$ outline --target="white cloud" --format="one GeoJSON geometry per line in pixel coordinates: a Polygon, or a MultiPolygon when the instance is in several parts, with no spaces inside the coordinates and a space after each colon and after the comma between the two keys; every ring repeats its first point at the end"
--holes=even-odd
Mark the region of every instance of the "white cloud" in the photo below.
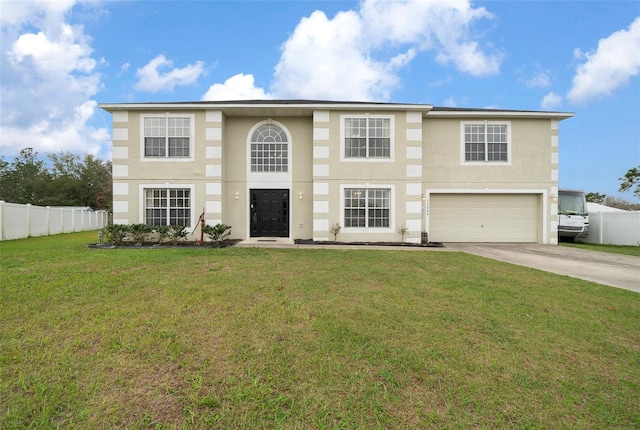
{"type": "Polygon", "coordinates": [[[580,48],[574,48],[573,55],[573,59],[578,61],[582,59],[584,56],[584,54],[580,48]]]}
{"type": "Polygon", "coordinates": [[[92,57],[91,37],[86,35],[82,26],[73,26],[66,22],[66,16],[74,6],[74,1],[50,1],[16,2],[3,2],[1,23],[3,47],[0,57],[2,70],[0,132],[2,136],[2,153],[11,157],[29,145],[39,152],[66,151],[83,152],[103,156],[108,152],[108,132],[103,128],[95,128],[88,124],[96,109],[96,102],[90,98],[103,88],[99,70],[105,60],[92,57]]]}
{"type": "Polygon", "coordinates": [[[457,107],[458,105],[457,101],[456,101],[455,97],[451,96],[444,100],[443,105],[445,107],[457,107]]]}
{"type": "Polygon", "coordinates": [[[541,72],[524,81],[525,85],[530,88],[546,88],[550,86],[550,82],[549,73],[545,71],[546,72],[541,72]]]}
{"type": "Polygon", "coordinates": [[[527,73],[523,68],[518,72],[523,75],[525,75],[518,78],[518,82],[524,85],[528,88],[542,88],[540,89],[548,88],[551,84],[551,72],[548,70],[543,70],[539,64],[535,64],[534,71],[527,73]]]}
{"type": "Polygon", "coordinates": [[[76,153],[88,153],[98,157],[106,155],[103,145],[109,140],[109,131],[105,128],[95,128],[87,124],[97,109],[97,102],[90,100],[74,108],[73,115],[62,119],[53,119],[43,118],[26,126],[20,127],[11,125],[2,127],[3,153],[8,154],[17,154],[22,148],[31,147],[42,153],[54,153],[62,151],[68,151],[76,153]]]}
{"type": "MultiPolygon", "coordinates": [[[[417,56],[431,50],[438,62],[444,65],[453,64],[459,71],[476,76],[484,76],[498,73],[503,56],[499,53],[488,53],[471,34],[470,25],[478,20],[492,18],[484,8],[473,8],[468,0],[436,1],[410,0],[395,2],[384,0],[364,0],[359,9],[340,12],[330,19],[321,11],[316,11],[301,20],[287,41],[283,44],[280,60],[276,66],[269,95],[279,98],[334,99],[351,100],[388,100],[400,83],[399,72],[417,56]]],[[[246,92],[239,94],[224,92],[228,98],[241,98],[246,92]]],[[[219,84],[231,91],[230,84],[219,84]]],[[[218,93],[222,93],[222,86],[216,86],[218,93]]],[[[211,97],[210,90],[203,98],[211,97]]]]}
{"type": "Polygon", "coordinates": [[[117,76],[119,77],[127,73],[131,65],[130,63],[126,62],[121,67],[119,72],[117,76]]]}
{"type": "Polygon", "coordinates": [[[409,0],[398,2],[391,2],[387,0],[367,0],[362,4],[361,11],[367,37],[372,39],[376,45],[385,45],[390,43],[409,44],[421,50],[435,50],[436,60],[442,64],[453,63],[459,71],[475,76],[486,76],[498,73],[503,56],[499,53],[489,54],[485,53],[478,41],[470,37],[470,25],[477,20],[493,17],[484,7],[473,8],[468,0],[435,1],[409,0]]]}
{"type": "Polygon", "coordinates": [[[238,74],[224,81],[224,84],[213,84],[201,99],[205,101],[228,100],[251,100],[268,99],[272,98],[270,95],[266,94],[264,90],[255,86],[253,75],[238,74]]]}
{"type": "Polygon", "coordinates": [[[302,19],[289,39],[283,46],[280,61],[275,70],[275,78],[273,90],[279,97],[334,99],[368,100],[389,98],[389,91],[397,84],[397,78],[392,72],[393,65],[373,60],[362,43],[362,19],[354,12],[339,12],[331,21],[322,11],[316,11],[307,18],[302,19]]]}
{"type": "Polygon", "coordinates": [[[449,75],[439,80],[435,81],[429,83],[429,87],[435,88],[440,87],[447,85],[452,82],[453,78],[449,75]]]}
{"type": "Polygon", "coordinates": [[[4,31],[18,31],[25,24],[30,24],[36,27],[41,28],[49,32],[55,32],[58,26],[62,24],[65,14],[72,9],[77,0],[32,0],[28,1],[2,1],[2,13],[0,16],[0,24],[4,31]]]}
{"type": "MultiPolygon", "coordinates": [[[[26,59],[31,60],[40,73],[53,75],[59,77],[67,76],[70,80],[77,81],[88,77],[95,78],[91,74],[95,69],[97,61],[90,57],[92,50],[84,36],[82,27],[73,27],[67,24],[62,24],[60,33],[55,38],[51,38],[42,32],[25,34],[21,35],[14,43],[9,53],[10,58],[15,68],[26,59]],[[74,74],[80,74],[81,78],[79,79],[74,74]]],[[[89,91],[93,91],[97,88],[94,82],[89,91]]]]}
{"type": "MultiPolygon", "coordinates": [[[[567,96],[570,102],[577,104],[584,104],[596,98],[610,94],[618,88],[627,84],[631,77],[637,76],[640,72],[640,56],[638,52],[640,45],[640,17],[637,17],[627,29],[618,31],[599,41],[596,51],[584,54],[587,62],[579,65],[572,82],[572,87],[567,96]]],[[[574,57],[582,59],[583,55],[580,50],[574,50],[574,57]]]]}
{"type": "Polygon", "coordinates": [[[173,66],[173,62],[169,60],[163,55],[158,55],[146,65],[136,71],[136,76],[138,77],[138,81],[135,86],[136,90],[149,92],[168,91],[172,90],[177,86],[187,86],[195,83],[204,72],[204,62],[200,61],[182,68],[175,68],[163,73],[160,69],[166,69],[173,66]]]}
{"type": "Polygon", "coordinates": [[[544,110],[552,110],[558,107],[562,104],[563,100],[562,96],[557,95],[553,91],[544,96],[540,104],[541,108],[544,110]]]}

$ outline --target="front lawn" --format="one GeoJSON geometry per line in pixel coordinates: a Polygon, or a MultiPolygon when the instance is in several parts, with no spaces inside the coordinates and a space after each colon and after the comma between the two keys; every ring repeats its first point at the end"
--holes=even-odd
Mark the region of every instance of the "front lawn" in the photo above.
{"type": "Polygon", "coordinates": [[[620,254],[636,256],[640,257],[640,246],[609,245],[578,242],[571,243],[565,242],[560,242],[560,246],[565,246],[604,252],[616,253],[620,254]]]}
{"type": "Polygon", "coordinates": [[[383,428],[639,428],[640,420],[640,294],[461,253],[432,251],[237,248],[213,249],[87,249],[86,244],[97,239],[96,231],[0,243],[0,428],[282,428],[286,429],[383,428]]]}

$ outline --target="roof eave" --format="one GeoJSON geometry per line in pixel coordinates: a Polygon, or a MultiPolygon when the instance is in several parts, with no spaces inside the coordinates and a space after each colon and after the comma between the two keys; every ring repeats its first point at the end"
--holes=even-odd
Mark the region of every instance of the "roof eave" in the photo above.
{"type": "Polygon", "coordinates": [[[491,110],[484,110],[481,109],[477,110],[432,110],[426,115],[430,117],[437,116],[437,117],[458,118],[534,118],[555,119],[562,120],[573,117],[575,113],[567,112],[526,111],[491,110]]]}
{"type": "Polygon", "coordinates": [[[262,111],[268,111],[274,114],[305,115],[311,115],[314,111],[329,110],[356,111],[369,110],[374,111],[408,111],[421,112],[424,116],[432,109],[433,105],[354,102],[293,102],[289,103],[283,102],[253,101],[255,102],[192,102],[160,103],[102,103],[98,106],[108,112],[139,110],[156,111],[197,110],[220,110],[227,114],[233,115],[255,113],[262,111]]]}

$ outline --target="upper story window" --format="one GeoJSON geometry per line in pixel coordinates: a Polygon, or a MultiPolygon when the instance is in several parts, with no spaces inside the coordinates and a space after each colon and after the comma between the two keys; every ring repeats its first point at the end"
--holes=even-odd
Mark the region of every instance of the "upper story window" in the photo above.
{"type": "Polygon", "coordinates": [[[463,163],[486,162],[491,162],[506,163],[510,162],[510,122],[493,122],[485,121],[483,122],[468,122],[462,123],[462,141],[464,157],[463,163]]]}
{"type": "Polygon", "coordinates": [[[393,133],[393,117],[387,116],[366,115],[362,116],[342,116],[343,148],[343,159],[383,159],[388,160],[392,159],[393,143],[392,137],[393,133]]]}
{"type": "Polygon", "coordinates": [[[287,172],[288,168],[289,148],[287,135],[283,129],[276,124],[266,123],[257,127],[251,136],[250,148],[251,154],[251,172],[287,172]]]}
{"type": "Polygon", "coordinates": [[[194,120],[192,115],[178,115],[165,114],[161,115],[146,115],[142,117],[143,158],[150,159],[164,159],[169,158],[176,159],[192,159],[193,155],[193,125],[194,120]]]}

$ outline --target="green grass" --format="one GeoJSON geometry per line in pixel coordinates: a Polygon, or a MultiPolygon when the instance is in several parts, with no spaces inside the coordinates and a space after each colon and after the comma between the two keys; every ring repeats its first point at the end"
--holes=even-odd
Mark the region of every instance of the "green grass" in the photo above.
{"type": "Polygon", "coordinates": [[[431,251],[232,248],[218,249],[92,250],[85,245],[96,240],[95,232],[4,242],[0,244],[0,428],[133,428],[281,428],[286,429],[527,428],[640,428],[640,294],[460,253],[431,251]]]}
{"type": "Polygon", "coordinates": [[[571,243],[565,242],[561,242],[560,245],[565,246],[578,248],[596,251],[604,252],[615,253],[634,256],[640,256],[640,246],[609,245],[600,244],[596,244],[577,242],[571,243]]]}

